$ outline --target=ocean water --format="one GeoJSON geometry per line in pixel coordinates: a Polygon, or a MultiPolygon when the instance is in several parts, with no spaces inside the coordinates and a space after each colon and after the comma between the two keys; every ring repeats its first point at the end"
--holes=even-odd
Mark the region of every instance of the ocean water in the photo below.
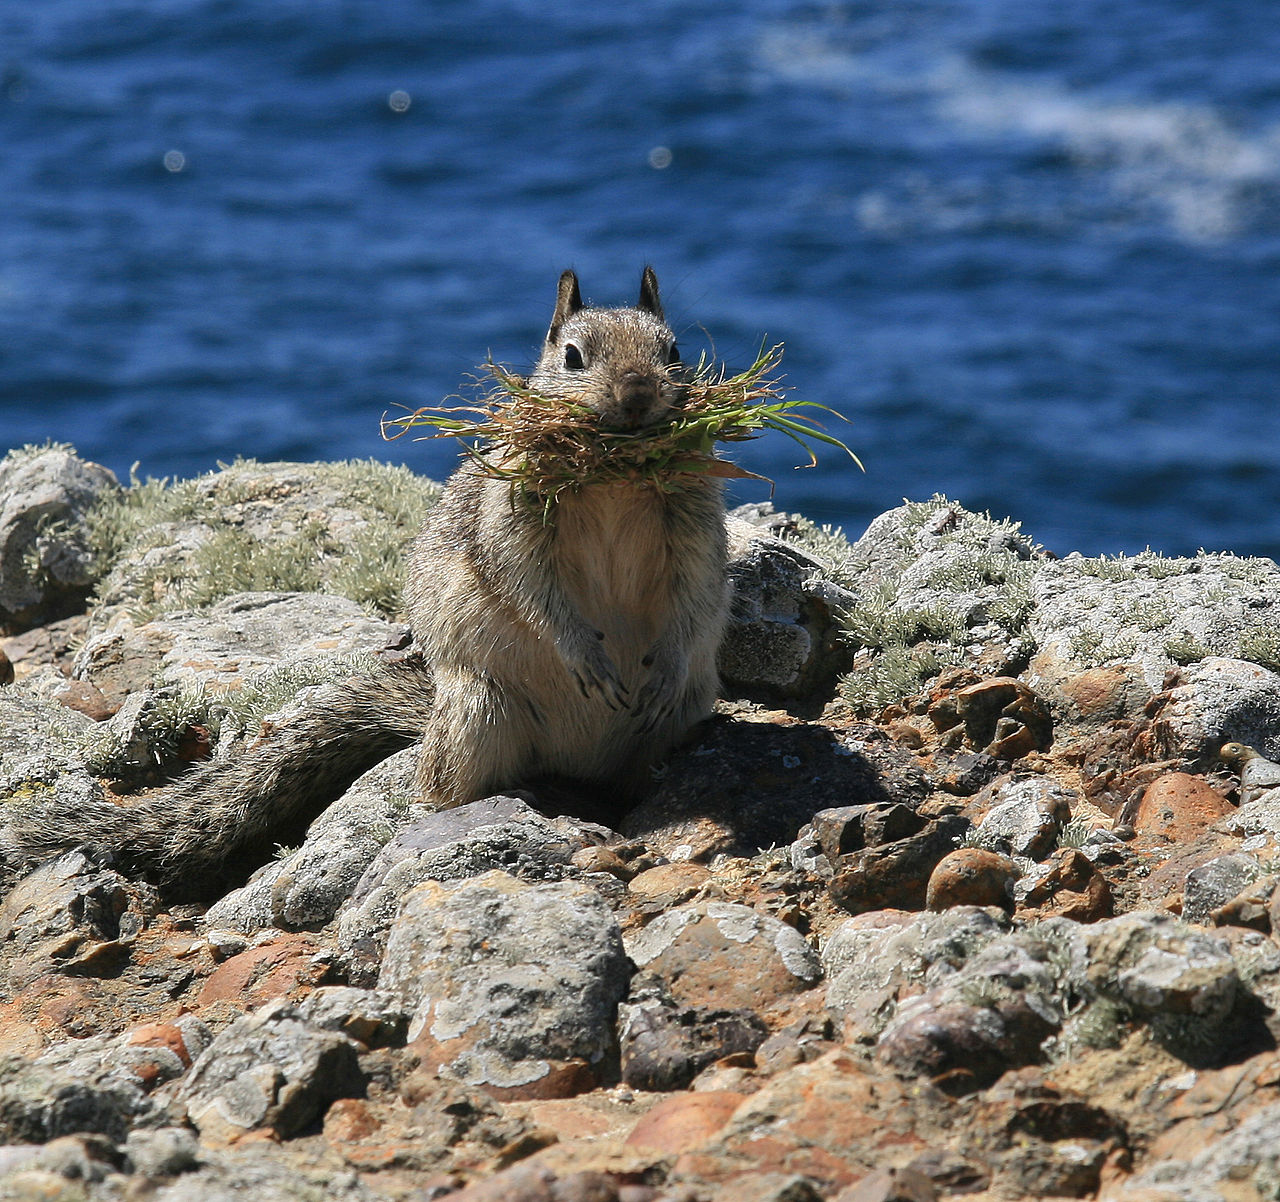
{"type": "MultiPolygon", "coordinates": [[[[4,446],[59,438],[123,475],[188,476],[233,459],[379,457],[442,477],[455,455],[449,444],[380,440],[379,415],[449,396],[487,355],[519,368],[537,352],[562,267],[576,267],[591,301],[631,304],[643,263],[654,263],[687,357],[706,345],[734,367],[748,363],[763,339],[783,342],[794,394],[839,408],[866,475],[830,451],[799,472],[795,445],[775,434],[738,449],[736,459],[776,481],[775,503],[856,533],[882,509],[938,492],[1021,523],[1053,551],[1280,554],[1280,19],[1257,0],[870,0],[822,5],[756,0],[586,7],[557,0],[445,0],[410,6],[363,0],[13,0],[0,4],[0,435],[4,446]]],[[[737,499],[764,500],[768,487],[746,483],[737,499]]]]}

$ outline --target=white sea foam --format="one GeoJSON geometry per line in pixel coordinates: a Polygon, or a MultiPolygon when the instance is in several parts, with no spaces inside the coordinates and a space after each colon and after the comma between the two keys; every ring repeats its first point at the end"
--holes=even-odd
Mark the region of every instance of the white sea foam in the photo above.
{"type": "MultiPolygon", "coordinates": [[[[1077,176],[1100,182],[1125,215],[1159,221],[1188,241],[1222,240],[1246,233],[1256,216],[1258,191],[1280,187],[1280,125],[1247,132],[1234,128],[1223,113],[1208,105],[1139,98],[1125,99],[1069,87],[1050,78],[1038,79],[977,67],[952,50],[930,43],[906,25],[890,37],[884,29],[853,44],[847,29],[775,26],[760,40],[760,58],[776,76],[792,82],[854,95],[860,90],[916,104],[938,124],[938,135],[973,140],[1014,137],[1039,140],[1066,154],[1077,176]]],[[[914,221],[928,216],[939,227],[964,223],[963,209],[988,203],[988,192],[969,183],[967,196],[913,185],[914,201],[894,193],[897,205],[910,204],[914,221]]],[[[862,196],[858,210],[870,224],[892,225],[884,191],[862,196]]]]}

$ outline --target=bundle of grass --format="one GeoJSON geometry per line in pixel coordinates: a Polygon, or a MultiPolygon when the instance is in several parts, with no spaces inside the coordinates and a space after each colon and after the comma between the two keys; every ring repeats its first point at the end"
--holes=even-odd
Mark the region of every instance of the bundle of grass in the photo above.
{"type": "Polygon", "coordinates": [[[664,420],[639,431],[618,431],[601,428],[598,415],[584,403],[538,395],[524,378],[490,362],[485,368],[496,384],[477,405],[427,406],[399,418],[382,418],[383,438],[394,439],[417,427],[430,426],[439,431],[427,438],[456,437],[485,474],[510,481],[514,490],[537,496],[549,507],[564,491],[595,483],[646,482],[665,491],[677,490],[691,475],[764,479],[715,455],[716,443],[750,440],[764,430],[780,431],[804,447],[810,467],[817,461],[808,439],[837,447],[862,467],[856,455],[841,441],[823,430],[807,411],[818,410],[842,416],[817,402],[786,399],[776,372],[783,351],[780,345],[762,350],[750,368],[731,376],[703,356],[681,381],[684,402],[664,420]]]}

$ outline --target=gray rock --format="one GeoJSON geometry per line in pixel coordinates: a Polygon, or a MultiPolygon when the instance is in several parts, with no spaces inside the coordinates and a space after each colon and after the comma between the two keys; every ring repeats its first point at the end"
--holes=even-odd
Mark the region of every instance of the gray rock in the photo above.
{"type": "Polygon", "coordinates": [[[1280,569],[1273,561],[1220,554],[1174,559],[1148,553],[1120,559],[1089,559],[1076,555],[1040,566],[1032,585],[1035,607],[1028,626],[1039,647],[1037,663],[1070,662],[1078,669],[1125,662],[1140,663],[1150,689],[1158,690],[1166,672],[1177,665],[1211,656],[1244,658],[1266,631],[1280,629],[1280,569]]]}
{"type": "Polygon", "coordinates": [[[851,657],[841,638],[837,611],[855,602],[857,598],[829,578],[827,565],[794,545],[762,534],[743,523],[730,523],[729,579],[732,591],[731,618],[718,657],[725,696],[775,703],[822,703],[832,695],[837,677],[848,668],[851,657]]]}
{"type": "Polygon", "coordinates": [[[256,1128],[271,1128],[284,1138],[297,1133],[321,1114],[329,1102],[338,1098],[364,1095],[365,1080],[358,1063],[358,1044],[344,1035],[303,1021],[294,1007],[276,1000],[228,1025],[199,1057],[173,1097],[192,1124],[206,1136],[217,1133],[224,1137],[256,1128]]]}
{"type": "MultiPolygon", "coordinates": [[[[1270,759],[1280,755],[1280,673],[1243,660],[1212,656],[1185,669],[1158,716],[1171,753],[1187,760],[1211,760],[1224,742],[1245,742],[1270,759]]],[[[1280,613],[1272,619],[1280,625],[1280,613]]]]}
{"type": "Polygon", "coordinates": [[[960,970],[934,989],[903,1001],[876,1041],[878,1058],[900,1072],[933,1077],[949,1093],[966,1093],[991,1083],[1008,1069],[1038,1061],[1043,1043],[1060,1028],[1066,1016],[1066,1004],[1051,945],[1021,931],[992,941],[976,953],[960,970]]]}
{"type": "Polygon", "coordinates": [[[331,1202],[386,1202],[387,1192],[364,1184],[356,1171],[337,1168],[330,1162],[313,1163],[303,1158],[282,1155],[279,1148],[259,1146],[222,1153],[202,1153],[201,1162],[194,1171],[188,1171],[146,1194],[148,1202],[331,1202]]]}
{"type": "Polygon", "coordinates": [[[404,893],[425,880],[458,881],[498,869],[527,880],[556,880],[578,875],[571,863],[573,852],[595,840],[574,834],[572,825],[546,819],[521,799],[499,795],[446,811],[417,817],[386,842],[360,878],[338,920],[338,947],[354,983],[370,985],[376,976],[386,936],[404,893]]]}
{"type": "Polygon", "coordinates": [[[440,490],[438,486],[403,469],[370,462],[324,463],[262,463],[242,461],[200,477],[163,486],[154,482],[130,490],[128,511],[121,515],[122,551],[101,586],[97,620],[99,630],[124,608],[151,614],[203,607],[233,593],[264,590],[311,591],[337,594],[387,610],[393,609],[400,582],[402,554],[440,490]]]}
{"type": "Polygon", "coordinates": [[[574,882],[527,884],[505,873],[491,872],[473,880],[447,884],[427,882],[408,892],[389,936],[378,985],[414,1011],[409,1033],[440,1065],[440,1073],[469,1084],[504,1088],[530,1086],[552,1073],[556,1063],[578,1060],[599,1071],[612,1048],[614,1012],[627,990],[631,967],[624,951],[620,930],[607,906],[590,887],[574,882]]]}
{"type": "Polygon", "coordinates": [[[154,908],[154,897],[148,889],[134,885],[112,870],[98,867],[79,852],[70,852],[35,869],[13,887],[0,904],[0,935],[11,980],[17,984],[49,971],[98,975],[114,970],[127,955],[127,946],[143,928],[146,915],[154,908]]]}
{"type": "Polygon", "coordinates": [[[985,846],[991,846],[1009,854],[1034,860],[1041,860],[1056,847],[1063,827],[1070,820],[1075,793],[1044,776],[1037,775],[1015,779],[1001,785],[992,798],[991,807],[978,825],[977,831],[985,846]]]}
{"type": "Polygon", "coordinates": [[[1280,835],[1280,788],[1267,791],[1252,801],[1244,803],[1232,814],[1216,825],[1218,829],[1246,837],[1269,834],[1280,835]]]}
{"type": "Polygon", "coordinates": [[[1166,913],[1130,913],[1083,928],[1088,958],[1085,980],[1094,991],[1119,1001],[1141,1019],[1194,1017],[1207,1031],[1226,1018],[1235,1003],[1240,983],[1238,973],[1225,939],[1181,922],[1166,913]]]}
{"type": "Polygon", "coordinates": [[[119,699],[149,685],[220,687],[241,685],[256,672],[309,660],[376,653],[404,636],[404,628],[369,616],[362,606],[344,597],[315,593],[258,592],[234,594],[204,610],[175,613],[138,624],[124,613],[88,639],[74,661],[73,676],[94,683],[107,697],[119,699]]]}
{"type": "Polygon", "coordinates": [[[158,1113],[139,1083],[119,1077],[97,1080],[11,1055],[0,1059],[0,1144],[43,1143],[60,1136],[81,1133],[99,1133],[119,1144],[132,1126],[158,1113]]]}
{"type": "Polygon", "coordinates": [[[93,720],[52,700],[34,695],[24,684],[0,687],[0,729],[4,736],[0,744],[0,796],[33,785],[97,790],[100,799],[100,787],[81,770],[78,782],[64,782],[61,778],[82,768],[85,757],[83,746],[96,727],[93,720]]]}
{"type": "Polygon", "coordinates": [[[1237,1128],[1212,1139],[1186,1160],[1167,1159],[1151,1165],[1135,1175],[1109,1196],[1120,1202],[1129,1195],[1142,1199],[1157,1197],[1164,1202],[1222,1202],[1248,1196],[1273,1197],[1280,1182],[1280,1104],[1272,1104],[1245,1118],[1237,1128]]]}
{"type": "Polygon", "coordinates": [[[149,1093],[159,1086],[182,1076],[214,1038],[210,1030],[196,1015],[181,1015],[172,1022],[181,1036],[185,1058],[172,1047],[153,1040],[140,1043],[135,1041],[132,1029],[116,1035],[96,1035],[55,1045],[38,1057],[37,1062],[40,1066],[73,1079],[91,1081],[101,1087],[110,1086],[128,1093],[137,1090],[149,1093]]]}
{"type": "Polygon", "coordinates": [[[388,993],[345,986],[324,986],[313,991],[298,1003],[297,1010],[300,1019],[320,1029],[337,1031],[368,1047],[396,1046],[403,1043],[408,1024],[409,1013],[397,999],[388,993]]]}
{"type": "Polygon", "coordinates": [[[92,546],[86,530],[86,516],[102,498],[119,491],[118,480],[108,469],[78,458],[73,449],[63,444],[9,452],[0,463],[0,631],[15,632],[78,611],[104,567],[92,546]]]}
{"type": "Polygon", "coordinates": [[[195,1134],[185,1127],[163,1127],[156,1129],[136,1129],[130,1132],[124,1146],[127,1168],[133,1173],[148,1178],[161,1178],[172,1177],[195,1169],[199,1163],[199,1150],[195,1134]]]}
{"type": "Polygon", "coordinates": [[[939,497],[927,502],[906,504],[876,517],[853,546],[842,574],[861,595],[860,613],[855,611],[853,629],[873,649],[885,646],[885,638],[902,637],[913,643],[923,638],[912,615],[928,615],[926,626],[937,632],[938,641],[950,645],[949,662],[982,661],[1004,671],[1025,660],[1033,645],[1024,630],[1030,604],[1029,583],[1039,565],[1040,551],[1015,523],[996,521],[939,497]]]}
{"type": "Polygon", "coordinates": [[[828,979],[827,1005],[838,1014],[860,1016],[867,1031],[876,1035],[892,1013],[896,998],[902,989],[934,988],[958,972],[975,953],[1009,931],[1010,921],[1003,912],[990,908],[962,906],[939,913],[926,912],[911,914],[895,911],[862,914],[839,925],[823,946],[821,956],[828,979]]]}
{"type": "Polygon", "coordinates": [[[210,926],[247,933],[270,927],[286,930],[318,929],[331,921],[356,889],[358,882],[401,827],[429,816],[427,808],[408,801],[417,754],[416,746],[400,751],[358,778],[343,796],[324,811],[310,827],[302,846],[262,867],[244,887],[232,891],[210,907],[205,919],[210,926]]]}
{"type": "Polygon", "coordinates": [[[1185,879],[1182,918],[1187,923],[1199,924],[1208,921],[1210,912],[1234,898],[1248,885],[1264,875],[1264,868],[1254,856],[1238,852],[1216,857],[1190,871],[1185,879]]]}

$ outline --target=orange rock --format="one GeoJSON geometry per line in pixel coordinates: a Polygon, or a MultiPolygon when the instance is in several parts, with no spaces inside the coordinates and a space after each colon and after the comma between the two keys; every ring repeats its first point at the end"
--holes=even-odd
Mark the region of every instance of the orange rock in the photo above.
{"type": "Polygon", "coordinates": [[[136,1046],[164,1048],[173,1052],[186,1067],[190,1067],[192,1060],[183,1032],[174,1024],[152,1022],[139,1025],[127,1033],[125,1043],[136,1046]]]}
{"type": "Polygon", "coordinates": [[[374,1115],[366,1101],[358,1098],[342,1098],[335,1101],[326,1112],[323,1125],[324,1136],[329,1143],[340,1148],[344,1145],[364,1139],[380,1130],[381,1124],[374,1115]]]}
{"type": "Polygon", "coordinates": [[[692,1149],[722,1129],[744,1098],[743,1094],[726,1091],[708,1091],[673,1095],[660,1103],[639,1120],[624,1142],[627,1147],[649,1149],[664,1155],[675,1155],[692,1149]]]}
{"type": "Polygon", "coordinates": [[[939,911],[960,905],[997,906],[1008,909],[1012,908],[1011,887],[1019,875],[1017,867],[1009,857],[982,848],[964,847],[949,853],[935,867],[929,879],[925,904],[929,910],[939,911]]]}
{"type": "Polygon", "coordinates": [[[1113,895],[1105,878],[1082,852],[1074,848],[1061,848],[1048,858],[1049,872],[1028,891],[1020,906],[1019,917],[1039,919],[1061,917],[1087,923],[1111,916],[1114,911],[1113,895]]]}
{"type": "Polygon", "coordinates": [[[684,862],[666,864],[648,869],[636,875],[629,883],[629,892],[638,901],[659,903],[665,908],[679,904],[692,898],[711,878],[710,870],[700,864],[684,862]]]}
{"type": "Polygon", "coordinates": [[[232,956],[213,971],[204,983],[198,998],[199,1005],[204,1006],[217,1002],[229,1002],[243,1009],[252,1009],[274,998],[306,990],[322,982],[328,970],[325,966],[318,967],[312,962],[316,952],[316,944],[307,936],[294,934],[284,936],[232,956]]]}
{"type": "Polygon", "coordinates": [[[1145,791],[1130,824],[1139,836],[1151,837],[1177,843],[1185,843],[1201,835],[1207,828],[1234,811],[1234,807],[1219,794],[1201,777],[1181,772],[1168,772],[1154,780],[1145,791]]]}

